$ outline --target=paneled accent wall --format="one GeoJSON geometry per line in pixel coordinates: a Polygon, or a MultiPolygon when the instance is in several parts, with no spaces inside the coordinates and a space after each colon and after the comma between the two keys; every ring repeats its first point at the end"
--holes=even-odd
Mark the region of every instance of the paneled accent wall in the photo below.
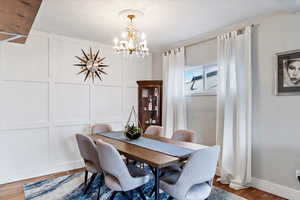
{"type": "Polygon", "coordinates": [[[126,59],[114,54],[111,47],[94,42],[54,35],[36,31],[32,31],[25,45],[6,43],[0,43],[0,125],[0,184],[17,180],[80,167],[82,165],[74,135],[76,133],[89,133],[91,125],[98,122],[110,123],[115,131],[122,129],[132,105],[137,106],[137,80],[151,79],[152,69],[152,57],[126,59]],[[87,49],[92,46],[93,50],[101,49],[101,55],[106,57],[106,61],[110,66],[107,70],[108,74],[102,82],[97,81],[94,85],[90,82],[84,83],[82,76],[75,75],[79,69],[73,65],[76,61],[75,55],[81,55],[81,48],[87,49]]]}

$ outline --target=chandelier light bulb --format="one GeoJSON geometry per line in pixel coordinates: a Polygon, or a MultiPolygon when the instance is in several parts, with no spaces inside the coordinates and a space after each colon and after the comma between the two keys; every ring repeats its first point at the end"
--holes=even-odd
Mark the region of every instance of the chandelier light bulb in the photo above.
{"type": "Polygon", "coordinates": [[[130,38],[128,44],[128,48],[130,49],[134,49],[134,43],[132,38],[130,38]]]}
{"type": "Polygon", "coordinates": [[[114,42],[115,45],[117,45],[119,41],[118,38],[114,38],[113,42],[114,42]]]}
{"type": "Polygon", "coordinates": [[[127,32],[122,32],[121,37],[125,39],[127,36],[127,32]]]}
{"type": "Polygon", "coordinates": [[[146,34],[143,32],[142,31],[141,38],[143,40],[147,39],[146,38],[146,34]]]}

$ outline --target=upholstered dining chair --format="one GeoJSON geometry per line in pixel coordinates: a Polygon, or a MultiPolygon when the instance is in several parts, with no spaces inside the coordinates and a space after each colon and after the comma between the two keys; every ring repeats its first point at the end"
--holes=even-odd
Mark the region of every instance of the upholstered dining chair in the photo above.
{"type": "Polygon", "coordinates": [[[133,165],[126,165],[122,159],[118,151],[111,145],[99,139],[96,141],[97,149],[101,165],[104,172],[104,178],[106,186],[113,191],[110,200],[113,200],[116,194],[119,192],[127,197],[128,197],[126,192],[136,190],[140,195],[143,200],[147,200],[141,188],[145,184],[150,180],[150,176],[143,170],[133,165]]]}
{"type": "MultiPolygon", "coordinates": [[[[83,158],[85,165],[86,170],[85,173],[85,185],[87,184],[88,174],[88,172],[92,173],[92,175],[88,184],[85,188],[84,193],[85,195],[95,179],[97,175],[97,174],[101,174],[102,177],[103,175],[99,160],[98,155],[95,144],[91,138],[85,135],[80,134],[76,134],[76,138],[78,145],[81,157],[83,158]]],[[[99,186],[98,197],[99,195],[101,185],[99,185],[99,186]]]]}
{"type": "Polygon", "coordinates": [[[191,130],[178,130],[174,132],[172,138],[174,140],[189,142],[191,142],[195,143],[196,141],[196,132],[191,130]]]}
{"type": "Polygon", "coordinates": [[[208,198],[211,192],[212,188],[213,179],[215,175],[218,158],[218,155],[220,150],[219,146],[210,147],[198,150],[191,155],[183,169],[182,172],[174,172],[170,174],[166,174],[165,176],[161,177],[160,184],[161,189],[166,192],[170,195],[168,200],[174,198],[178,200],[204,200],[208,198]]]}
{"type": "Polygon", "coordinates": [[[92,126],[92,131],[91,129],[92,134],[103,133],[112,132],[112,128],[111,125],[102,123],[97,123],[99,124],[96,124],[92,126]]]}
{"type": "MultiPolygon", "coordinates": [[[[195,143],[196,141],[196,132],[191,130],[178,130],[174,132],[172,138],[174,140],[187,142],[191,142],[195,143]]],[[[174,164],[162,169],[163,174],[164,173],[170,171],[181,171],[184,164],[185,163],[176,163],[174,164]]]]}
{"type": "Polygon", "coordinates": [[[144,134],[150,135],[161,136],[162,136],[163,132],[163,127],[159,126],[152,125],[150,126],[145,130],[144,134]]]}

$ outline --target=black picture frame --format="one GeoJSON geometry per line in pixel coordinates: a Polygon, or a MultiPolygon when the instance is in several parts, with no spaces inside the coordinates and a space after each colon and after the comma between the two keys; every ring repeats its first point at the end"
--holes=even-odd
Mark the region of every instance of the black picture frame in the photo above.
{"type": "Polygon", "coordinates": [[[281,96],[284,95],[289,96],[296,95],[300,95],[300,50],[291,50],[293,51],[289,51],[278,53],[276,54],[276,58],[277,62],[275,78],[275,95],[281,96]]]}

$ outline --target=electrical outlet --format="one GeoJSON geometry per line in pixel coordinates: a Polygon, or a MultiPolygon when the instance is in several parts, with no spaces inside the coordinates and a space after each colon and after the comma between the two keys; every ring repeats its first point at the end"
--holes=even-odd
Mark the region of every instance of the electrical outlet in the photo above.
{"type": "Polygon", "coordinates": [[[296,176],[300,184],[300,170],[296,170],[296,176]]]}

